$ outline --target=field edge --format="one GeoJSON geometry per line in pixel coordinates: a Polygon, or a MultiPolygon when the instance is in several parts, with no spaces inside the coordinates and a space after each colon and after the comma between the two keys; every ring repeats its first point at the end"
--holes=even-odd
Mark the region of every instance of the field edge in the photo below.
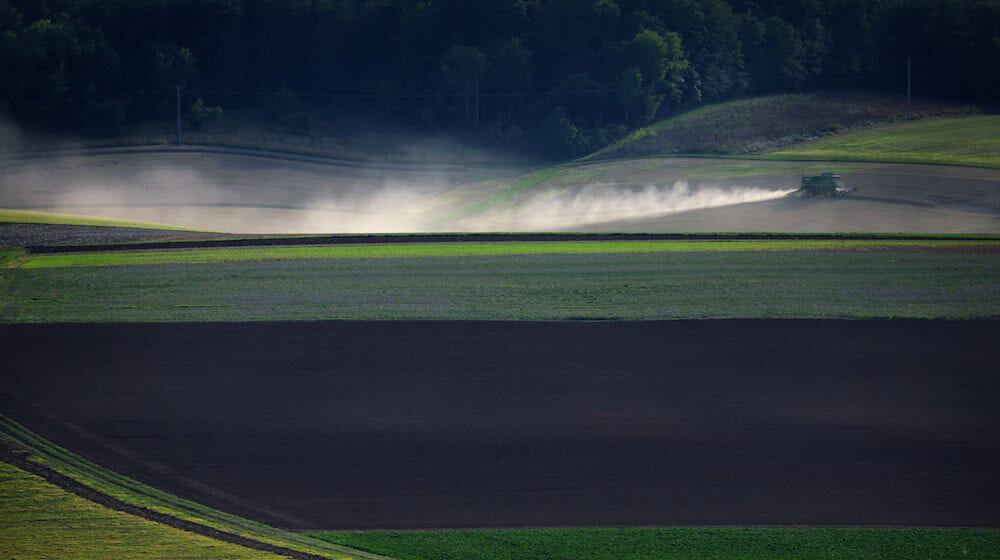
{"type": "Polygon", "coordinates": [[[0,412],[0,460],[33,474],[66,491],[111,509],[124,512],[172,527],[264,552],[270,552],[304,560],[392,560],[387,557],[320,540],[305,534],[282,530],[207,507],[153,488],[108,470],[46,440],[0,412]]]}
{"type": "Polygon", "coordinates": [[[392,553],[404,560],[429,560],[441,558],[462,558],[466,560],[508,560],[512,558],[572,558],[576,560],[604,560],[627,557],[641,549],[641,558],[652,560],[707,558],[737,558],[745,560],[774,560],[804,558],[878,557],[888,560],[912,560],[953,555],[971,559],[997,558],[996,546],[1000,545],[1000,528],[978,528],[895,527],[891,528],[821,527],[669,527],[615,528],[579,527],[575,528],[508,529],[420,531],[332,531],[312,534],[329,541],[356,546],[374,552],[392,553]],[[516,550],[520,556],[509,554],[508,550],[516,550]]]}

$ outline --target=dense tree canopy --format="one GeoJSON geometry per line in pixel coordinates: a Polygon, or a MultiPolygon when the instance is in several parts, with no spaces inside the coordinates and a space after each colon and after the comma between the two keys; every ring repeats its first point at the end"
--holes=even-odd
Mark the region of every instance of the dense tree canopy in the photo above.
{"type": "MultiPolygon", "coordinates": [[[[1000,89],[1000,4],[995,0],[0,0],[0,108],[23,123],[112,134],[125,123],[169,115],[175,83],[225,109],[266,108],[278,91],[305,101],[381,113],[385,117],[430,127],[455,127],[500,139],[527,141],[531,134],[566,134],[556,151],[581,151],[685,107],[743,95],[816,89],[861,88],[903,92],[907,57],[913,57],[918,95],[993,101],[1000,89]]],[[[288,114],[301,115],[306,109],[297,107],[288,114]]]]}

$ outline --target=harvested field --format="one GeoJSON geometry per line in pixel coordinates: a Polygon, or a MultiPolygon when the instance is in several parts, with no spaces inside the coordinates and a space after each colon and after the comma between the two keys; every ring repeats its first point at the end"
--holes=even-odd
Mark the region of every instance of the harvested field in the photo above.
{"type": "Polygon", "coordinates": [[[700,321],[632,323],[320,323],[73,325],[9,325],[2,327],[2,409],[31,429],[114,470],[203,503],[279,525],[301,529],[573,525],[892,525],[997,526],[1000,522],[1000,420],[994,407],[1000,396],[996,321],[700,321]]]}
{"type": "Polygon", "coordinates": [[[33,245],[56,246],[70,246],[144,242],[158,241],[162,242],[177,241],[188,239],[203,239],[209,235],[190,232],[153,229],[54,224],[0,223],[0,247],[33,245]]]}
{"type": "Polygon", "coordinates": [[[0,208],[8,208],[91,215],[107,218],[147,221],[214,231],[249,233],[302,233],[360,231],[412,231],[421,229],[414,214],[418,205],[457,185],[519,174],[524,167],[445,165],[373,165],[271,153],[220,149],[187,150],[98,151],[84,156],[63,155],[5,160],[0,168],[0,208]]]}
{"type": "Polygon", "coordinates": [[[654,158],[577,166],[569,170],[567,179],[550,181],[504,204],[459,221],[457,229],[488,229],[498,227],[516,230],[558,229],[615,232],[699,232],[710,231],[777,232],[916,232],[987,233],[1000,232],[1000,174],[997,170],[946,166],[854,163],[805,163],[689,158],[654,158]],[[765,196],[776,189],[788,192],[798,188],[802,176],[823,171],[842,173],[846,184],[859,190],[844,199],[807,199],[794,196],[765,196]],[[713,195],[734,202],[701,207],[690,203],[701,195],[709,205],[713,195]],[[571,172],[587,173],[586,179],[572,177],[571,172]]]}
{"type": "Polygon", "coordinates": [[[260,153],[203,150],[190,152],[152,151],[99,152],[88,156],[6,160],[0,170],[0,207],[76,213],[111,218],[149,221],[206,230],[245,233],[421,232],[434,231],[621,231],[625,232],[756,231],[839,232],[846,231],[1000,233],[1000,179],[995,169],[925,165],[799,162],[665,157],[558,166],[535,170],[522,167],[430,166],[367,167],[334,160],[282,157],[260,153]],[[784,195],[797,187],[802,175],[825,170],[843,173],[848,184],[860,187],[857,195],[844,200],[789,199],[784,195]]]}

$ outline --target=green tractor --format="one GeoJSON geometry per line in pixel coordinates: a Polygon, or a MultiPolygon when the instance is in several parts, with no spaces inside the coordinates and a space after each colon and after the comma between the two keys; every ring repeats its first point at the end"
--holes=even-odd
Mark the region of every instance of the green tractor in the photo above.
{"type": "Polygon", "coordinates": [[[804,197],[814,197],[818,196],[827,197],[843,197],[857,190],[853,187],[847,187],[843,185],[842,177],[829,172],[824,172],[818,175],[803,176],[800,188],[798,192],[804,197]]]}

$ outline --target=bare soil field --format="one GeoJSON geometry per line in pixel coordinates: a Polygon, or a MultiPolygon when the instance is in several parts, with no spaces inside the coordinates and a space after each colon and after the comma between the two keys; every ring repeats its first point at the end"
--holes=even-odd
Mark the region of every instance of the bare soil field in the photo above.
{"type": "Polygon", "coordinates": [[[927,165],[794,162],[699,158],[653,158],[570,165],[536,171],[512,165],[413,165],[369,166],[355,162],[246,151],[200,149],[196,150],[106,150],[81,156],[5,159],[0,166],[0,208],[39,210],[148,221],[211,231],[238,233],[334,233],[468,231],[608,231],[635,232],[754,231],[836,232],[842,231],[1000,233],[1000,173],[995,169],[927,165]],[[802,175],[824,170],[839,172],[859,191],[847,199],[805,199],[785,196],[797,187],[802,175]]]}
{"type": "Polygon", "coordinates": [[[192,232],[138,228],[52,224],[6,223],[0,223],[0,247],[11,246],[26,246],[37,245],[54,247],[77,246],[98,246],[106,244],[114,244],[146,242],[169,242],[209,238],[217,236],[192,232]]]}
{"type": "Polygon", "coordinates": [[[412,231],[421,229],[412,212],[416,205],[457,185],[520,173],[525,168],[488,165],[380,165],[257,151],[206,148],[189,150],[157,149],[100,150],[80,155],[63,154],[0,160],[0,208],[44,210],[133,220],[155,216],[160,223],[214,231],[248,233],[301,233],[358,231],[412,231]]]}
{"type": "Polygon", "coordinates": [[[1000,172],[994,169],[924,165],[858,163],[774,162],[696,158],[653,158],[580,166],[577,177],[557,180],[502,207],[470,219],[474,222],[502,224],[513,220],[513,230],[536,230],[548,220],[567,230],[647,232],[745,231],[768,232],[912,232],[991,233],[1000,231],[1000,172]],[[843,199],[805,198],[783,194],[798,188],[802,176],[827,170],[842,174],[846,184],[859,190],[843,199]]]}
{"type": "Polygon", "coordinates": [[[551,525],[858,525],[996,526],[1000,524],[1000,417],[997,413],[1000,321],[720,321],[615,323],[383,322],[0,325],[0,406],[4,413],[51,440],[128,476],[221,509],[294,529],[485,527],[551,525]]]}

